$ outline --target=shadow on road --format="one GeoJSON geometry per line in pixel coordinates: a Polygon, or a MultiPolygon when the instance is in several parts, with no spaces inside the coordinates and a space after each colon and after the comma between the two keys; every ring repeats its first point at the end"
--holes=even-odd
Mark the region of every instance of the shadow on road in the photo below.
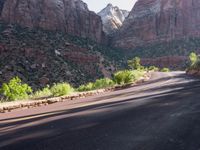
{"type": "MultiPolygon", "coordinates": [[[[165,85],[161,87],[157,87],[140,91],[140,95],[134,98],[126,98],[129,96],[136,94],[132,91],[116,94],[106,95],[102,97],[94,98],[95,101],[99,101],[107,99],[116,99],[120,96],[120,100],[116,101],[104,102],[100,104],[65,110],[55,111],[46,113],[27,116],[20,118],[12,118],[0,120],[0,150],[3,145],[5,150],[25,149],[34,150],[40,149],[33,143],[39,143],[43,144],[55,138],[55,142],[61,137],[68,141],[63,143],[62,139],[62,144],[70,150],[79,148],[83,145],[87,145],[87,140],[85,141],[82,139],[87,138],[91,140],[97,135],[103,136],[104,132],[112,134],[116,132],[117,133],[122,130],[117,131],[123,125],[124,132],[129,131],[129,125],[125,123],[134,120],[132,126],[134,127],[133,132],[135,133],[135,137],[139,136],[150,124],[155,125],[151,128],[161,128],[160,126],[164,119],[170,121],[172,115],[180,115],[183,113],[191,113],[200,110],[200,81],[189,83],[182,83],[174,85],[165,85]],[[74,141],[78,140],[82,140],[81,142],[75,143],[78,145],[74,145],[74,141]],[[113,131],[107,131],[109,126],[113,131]],[[144,93],[149,93],[146,97],[144,93]],[[45,132],[47,134],[41,134],[45,132]],[[9,145],[8,147],[4,146],[9,145]]],[[[93,142],[91,148],[86,146],[85,150],[95,149],[95,146],[98,146],[98,143],[93,142]]],[[[144,84],[146,85],[166,80],[167,79],[161,79],[159,80],[153,81],[144,84]]],[[[57,148],[52,143],[48,145],[53,149],[57,148]]],[[[149,128],[148,133],[154,133],[149,128]]],[[[189,136],[195,137],[197,133],[189,136]]],[[[180,76],[180,78],[184,78],[186,76],[180,76]]],[[[195,115],[200,115],[199,111],[195,115]]],[[[186,140],[183,136],[181,140],[186,140]]],[[[199,145],[197,142],[194,147],[199,145]]],[[[186,119],[191,119],[186,117],[186,119]]],[[[160,131],[161,133],[165,131],[160,131]]],[[[151,148],[147,149],[151,150],[151,148]]]]}

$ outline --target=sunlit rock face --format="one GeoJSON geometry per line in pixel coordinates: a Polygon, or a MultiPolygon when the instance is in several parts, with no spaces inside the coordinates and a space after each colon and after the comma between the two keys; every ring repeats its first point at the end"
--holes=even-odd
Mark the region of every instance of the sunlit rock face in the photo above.
{"type": "Polygon", "coordinates": [[[22,26],[33,28],[34,27],[38,27],[49,30],[60,30],[73,35],[84,37],[88,37],[96,41],[101,42],[103,34],[102,30],[103,27],[102,22],[100,17],[93,12],[89,11],[87,5],[80,0],[6,0],[3,6],[3,0],[0,3],[0,9],[1,17],[5,22],[10,23],[16,23],[22,26]]]}
{"type": "Polygon", "coordinates": [[[105,8],[98,13],[99,16],[101,16],[103,24],[103,29],[105,33],[110,34],[114,32],[119,29],[122,25],[126,17],[128,16],[129,12],[129,11],[119,9],[118,7],[111,5],[113,4],[108,4],[105,8]]]}
{"type": "Polygon", "coordinates": [[[160,41],[169,41],[175,39],[193,37],[200,37],[200,0],[138,0],[130,13],[128,17],[124,22],[123,26],[115,37],[114,41],[114,45],[118,47],[131,48],[148,43],[160,41]]]}

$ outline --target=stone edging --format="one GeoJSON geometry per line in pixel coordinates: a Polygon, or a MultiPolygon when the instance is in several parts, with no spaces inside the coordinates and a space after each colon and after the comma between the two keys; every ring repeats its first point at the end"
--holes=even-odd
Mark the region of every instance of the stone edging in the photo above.
{"type": "Polygon", "coordinates": [[[22,101],[7,103],[6,103],[1,106],[0,104],[0,113],[12,112],[11,111],[13,110],[23,108],[30,108],[37,107],[45,105],[53,104],[59,102],[64,102],[64,101],[77,99],[84,98],[91,96],[98,95],[107,92],[109,92],[117,90],[124,89],[128,87],[130,87],[136,84],[140,84],[144,82],[149,80],[151,75],[151,73],[147,73],[147,74],[135,83],[134,84],[130,84],[122,86],[118,86],[111,88],[97,90],[86,92],[76,93],[72,95],[68,96],[63,96],[59,97],[49,98],[38,100],[26,101],[22,101]]]}

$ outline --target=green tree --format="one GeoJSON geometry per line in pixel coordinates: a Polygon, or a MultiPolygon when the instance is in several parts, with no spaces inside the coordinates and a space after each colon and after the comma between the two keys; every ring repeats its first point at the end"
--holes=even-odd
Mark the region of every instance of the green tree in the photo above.
{"type": "Polygon", "coordinates": [[[28,94],[32,92],[32,90],[30,86],[27,85],[29,84],[23,84],[20,78],[18,77],[16,77],[12,79],[8,82],[10,83],[5,83],[3,84],[1,90],[0,88],[0,93],[6,97],[8,101],[9,100],[12,101],[17,100],[24,99],[28,98],[28,94]]]}
{"type": "Polygon", "coordinates": [[[197,54],[193,52],[191,53],[190,53],[189,57],[191,65],[192,66],[197,62],[198,58],[197,54]]]}
{"type": "Polygon", "coordinates": [[[135,70],[141,69],[141,65],[140,62],[141,61],[139,57],[136,57],[131,60],[128,60],[128,66],[132,69],[137,69],[135,70]]]}

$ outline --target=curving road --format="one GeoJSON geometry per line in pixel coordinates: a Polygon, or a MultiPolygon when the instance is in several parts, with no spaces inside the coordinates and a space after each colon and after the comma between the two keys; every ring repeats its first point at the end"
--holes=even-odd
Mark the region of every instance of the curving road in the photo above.
{"type": "Polygon", "coordinates": [[[151,80],[141,85],[122,90],[103,94],[104,95],[95,96],[84,99],[59,103],[47,106],[23,110],[18,110],[5,114],[0,114],[0,150],[200,150],[200,81],[189,77],[182,72],[174,72],[170,73],[153,73],[151,80]]]}

